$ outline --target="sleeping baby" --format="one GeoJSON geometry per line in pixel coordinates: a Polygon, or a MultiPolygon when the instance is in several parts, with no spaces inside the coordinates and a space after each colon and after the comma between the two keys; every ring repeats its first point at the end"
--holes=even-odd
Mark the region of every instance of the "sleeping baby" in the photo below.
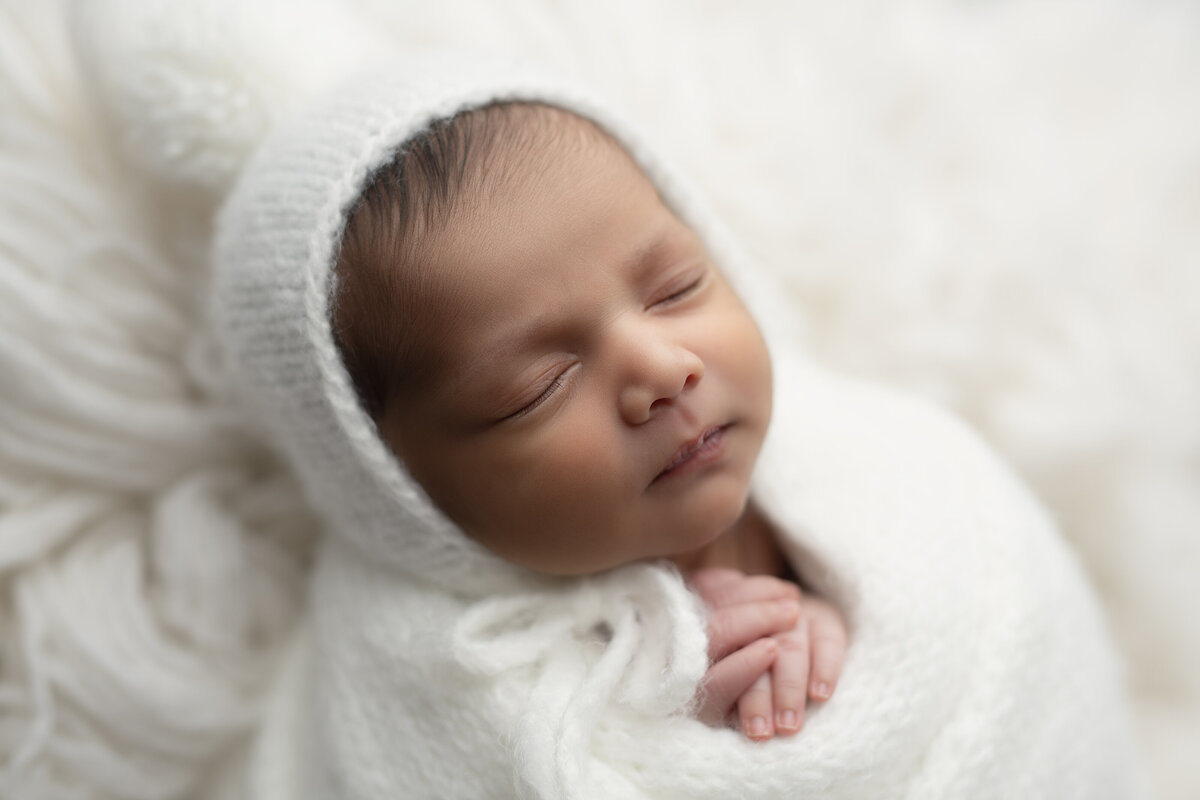
{"type": "Polygon", "coordinates": [[[217,222],[215,318],[248,401],[328,522],[312,581],[311,612],[275,688],[238,794],[254,798],[445,798],[1124,797],[1130,781],[1115,665],[1083,579],[1036,503],[972,434],[944,415],[888,391],[829,376],[756,323],[786,320],[777,292],[746,264],[712,215],[620,116],[579,90],[516,66],[425,54],[349,82],[273,132],[245,167],[217,222]]]}
{"type": "Polygon", "coordinates": [[[771,367],[759,329],[694,232],[667,207],[649,180],[616,141],[593,122],[552,106],[507,102],[462,112],[411,139],[374,179],[349,216],[338,263],[333,329],[358,395],[384,439],[441,510],[476,541],[507,561],[546,574],[579,576],[639,561],[672,561],[709,604],[712,658],[699,715],[711,721],[723,718],[734,700],[745,735],[758,739],[798,731],[807,698],[827,700],[838,678],[845,628],[832,607],[779,578],[790,573],[765,519],[747,504],[751,474],[771,416],[771,367]]]}

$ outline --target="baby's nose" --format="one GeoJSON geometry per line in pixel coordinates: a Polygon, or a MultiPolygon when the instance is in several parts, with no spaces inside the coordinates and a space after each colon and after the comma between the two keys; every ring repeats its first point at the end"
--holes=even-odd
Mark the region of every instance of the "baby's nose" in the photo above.
{"type": "Polygon", "coordinates": [[[704,374],[704,363],[697,355],[687,348],[672,344],[643,344],[627,380],[621,388],[619,399],[620,413],[627,424],[638,425],[645,423],[677,401],[679,397],[699,383],[704,374]]]}

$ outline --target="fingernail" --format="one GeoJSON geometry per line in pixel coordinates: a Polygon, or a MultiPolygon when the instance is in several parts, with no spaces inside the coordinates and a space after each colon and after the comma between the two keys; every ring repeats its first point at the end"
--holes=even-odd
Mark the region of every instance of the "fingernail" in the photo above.
{"type": "Polygon", "coordinates": [[[813,686],[812,693],[815,699],[825,700],[829,698],[831,695],[832,690],[829,684],[825,682],[818,682],[813,686]]]}
{"type": "Polygon", "coordinates": [[[793,710],[788,709],[780,712],[777,716],[777,726],[780,728],[791,730],[796,728],[797,719],[796,714],[793,710]]]}
{"type": "Polygon", "coordinates": [[[761,738],[766,737],[768,732],[767,725],[765,718],[761,716],[755,716],[751,718],[748,727],[748,736],[755,738],[761,738]]]}

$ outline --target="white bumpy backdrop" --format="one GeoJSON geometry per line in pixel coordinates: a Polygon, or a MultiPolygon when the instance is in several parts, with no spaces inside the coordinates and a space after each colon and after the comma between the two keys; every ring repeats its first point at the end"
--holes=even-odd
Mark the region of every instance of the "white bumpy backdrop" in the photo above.
{"type": "Polygon", "coordinates": [[[835,367],[912,389],[963,415],[1018,469],[1052,511],[1090,573],[1124,657],[1144,761],[1159,799],[1200,798],[1200,580],[1200,101],[1200,5],[1180,0],[898,0],[691,2],[680,0],[445,2],[210,0],[207,16],[186,10],[204,3],[140,2],[198,20],[136,43],[140,56],[207,61],[213,80],[191,84],[185,102],[207,110],[207,129],[178,128],[152,70],[135,86],[116,86],[87,65],[108,58],[103,48],[80,52],[79,39],[122,39],[121,19],[75,8],[63,1],[0,0],[0,798],[203,798],[249,734],[278,657],[304,611],[305,572],[316,526],[292,479],[261,447],[234,410],[204,325],[208,220],[244,148],[290,100],[291,86],[321,81],[322,64],[344,62],[353,25],[331,36],[331,23],[352,14],[377,46],[452,45],[529,56],[581,76],[614,97],[704,186],[750,251],[786,279],[806,349],[835,367]]]}

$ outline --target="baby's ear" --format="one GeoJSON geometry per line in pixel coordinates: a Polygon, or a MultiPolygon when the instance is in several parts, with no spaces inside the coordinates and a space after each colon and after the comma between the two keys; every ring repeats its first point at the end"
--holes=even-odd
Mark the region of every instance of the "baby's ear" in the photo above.
{"type": "Polygon", "coordinates": [[[387,53],[384,39],[354,13],[352,4],[326,0],[77,0],[70,7],[70,29],[82,76],[117,149],[130,166],[178,189],[195,188],[215,197],[223,197],[247,156],[276,120],[316,92],[387,53]]]}

